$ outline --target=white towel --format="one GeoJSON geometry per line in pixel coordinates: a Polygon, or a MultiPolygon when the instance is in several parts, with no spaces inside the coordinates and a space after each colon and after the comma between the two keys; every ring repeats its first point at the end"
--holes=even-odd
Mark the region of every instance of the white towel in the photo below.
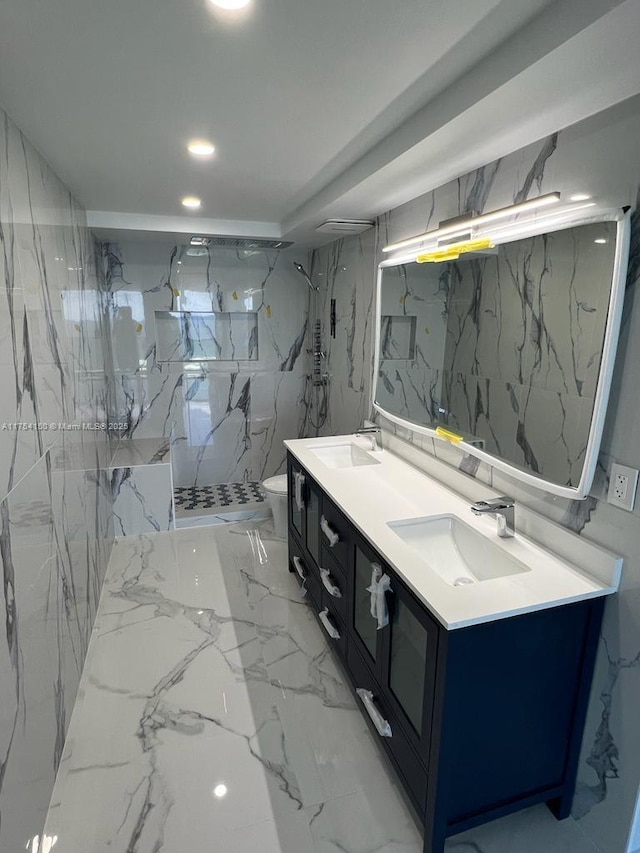
{"type": "Polygon", "coordinates": [[[391,583],[389,577],[385,572],[377,583],[377,588],[376,597],[377,601],[376,606],[376,612],[378,624],[378,630],[384,628],[389,622],[389,617],[386,596],[386,592],[391,591],[391,583]]]}
{"type": "Polygon", "coordinates": [[[381,567],[376,563],[371,563],[372,568],[371,583],[367,590],[370,594],[370,610],[371,616],[375,619],[377,619],[377,585],[382,573],[381,567]]]}

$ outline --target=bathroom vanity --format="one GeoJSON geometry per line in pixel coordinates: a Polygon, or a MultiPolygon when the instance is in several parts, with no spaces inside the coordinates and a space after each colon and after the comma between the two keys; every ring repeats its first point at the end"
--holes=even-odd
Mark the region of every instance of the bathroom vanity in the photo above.
{"type": "Polygon", "coordinates": [[[619,583],[620,560],[602,551],[599,576],[589,575],[518,533],[511,540],[497,538],[495,519],[471,515],[469,502],[386,450],[368,453],[364,444],[349,437],[288,441],[289,567],[299,578],[309,601],[351,681],[366,718],[394,768],[423,825],[425,853],[442,853],[446,837],[536,803],[545,802],[559,819],[569,815],[604,599],[619,583]]]}

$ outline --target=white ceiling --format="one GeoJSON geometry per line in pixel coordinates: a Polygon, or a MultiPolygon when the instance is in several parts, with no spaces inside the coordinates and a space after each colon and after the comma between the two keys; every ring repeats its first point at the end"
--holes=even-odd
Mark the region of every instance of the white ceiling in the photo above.
{"type": "Polygon", "coordinates": [[[471,168],[640,91],[640,60],[632,38],[640,29],[640,4],[635,0],[364,0],[253,0],[248,13],[231,20],[204,0],[47,0],[4,0],[0,7],[0,102],[90,212],[93,227],[285,237],[310,245],[329,239],[312,237],[316,225],[328,216],[371,217],[471,168]],[[212,162],[194,162],[185,152],[186,141],[193,136],[208,136],[218,149],[212,162]],[[204,204],[195,216],[184,212],[179,199],[186,194],[200,195],[204,204]],[[626,62],[612,62],[612,51],[626,62]]]}

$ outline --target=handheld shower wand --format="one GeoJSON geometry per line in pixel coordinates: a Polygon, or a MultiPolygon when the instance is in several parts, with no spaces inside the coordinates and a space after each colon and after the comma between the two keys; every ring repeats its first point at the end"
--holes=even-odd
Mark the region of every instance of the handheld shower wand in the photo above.
{"type": "Polygon", "coordinates": [[[296,270],[304,277],[307,282],[312,291],[319,292],[319,286],[314,285],[304,267],[299,263],[294,261],[293,264],[296,270]]]}

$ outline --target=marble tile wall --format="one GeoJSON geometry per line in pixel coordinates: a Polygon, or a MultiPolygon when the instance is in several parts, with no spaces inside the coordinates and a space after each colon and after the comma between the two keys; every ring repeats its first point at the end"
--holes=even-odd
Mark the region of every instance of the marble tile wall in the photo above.
{"type": "Polygon", "coordinates": [[[323,343],[327,355],[326,368],[330,375],[328,390],[328,417],[320,433],[326,435],[347,433],[362,425],[363,419],[369,415],[369,402],[372,372],[374,287],[377,268],[376,251],[376,229],[372,228],[358,236],[340,239],[312,253],[309,270],[312,280],[320,289],[318,295],[318,317],[322,323],[323,343]],[[335,339],[331,335],[329,318],[331,299],[336,299],[336,322],[335,339]]]}
{"type": "Polygon", "coordinates": [[[109,365],[104,296],[97,287],[93,242],[87,229],[84,211],[5,113],[0,109],[0,574],[0,753],[0,850],[25,850],[42,830],[90,636],[113,538],[111,495],[106,468],[111,453],[106,430],[94,427],[106,421],[109,365]]]}
{"type": "Polygon", "coordinates": [[[102,246],[102,277],[110,302],[115,372],[112,420],[123,424],[122,439],[169,437],[175,487],[262,479],[284,470],[283,440],[304,434],[306,420],[305,377],[309,359],[305,353],[310,290],[293,267],[293,260],[307,261],[288,251],[254,251],[211,248],[194,257],[186,247],[132,241],[102,246]]]}
{"type": "MultiPolygon", "coordinates": [[[[581,535],[622,555],[625,561],[621,592],[607,603],[580,765],[572,819],[585,835],[585,850],[593,844],[603,853],[625,852],[640,782],[640,728],[637,711],[640,702],[640,500],[632,514],[608,505],[605,499],[609,469],[613,460],[640,469],[640,398],[637,392],[637,366],[640,362],[640,213],[633,217],[632,242],[623,324],[597,477],[590,498],[576,503],[519,485],[509,477],[464,455],[450,445],[400,430],[415,465],[432,454],[491,485],[581,535]]],[[[491,210],[555,189],[565,196],[582,190],[610,203],[636,205],[640,187],[640,100],[636,98],[460,178],[379,217],[375,228],[359,237],[346,238],[312,252],[312,279],[323,288],[324,295],[337,297],[339,325],[336,340],[331,342],[329,368],[332,375],[330,412],[325,434],[350,432],[372,413],[369,408],[373,346],[372,305],[377,263],[382,259],[381,246],[437,226],[438,222],[470,209],[491,210]]],[[[478,853],[501,853],[505,847],[489,825],[470,834],[466,845],[478,853]]],[[[545,839],[544,848],[550,853],[565,851],[561,825],[545,839]]],[[[326,301],[323,318],[329,320],[326,301]]]]}
{"type": "Polygon", "coordinates": [[[134,536],[174,529],[174,507],[170,439],[157,439],[150,438],[121,441],[110,462],[109,472],[113,503],[114,532],[116,536],[134,536]]]}

